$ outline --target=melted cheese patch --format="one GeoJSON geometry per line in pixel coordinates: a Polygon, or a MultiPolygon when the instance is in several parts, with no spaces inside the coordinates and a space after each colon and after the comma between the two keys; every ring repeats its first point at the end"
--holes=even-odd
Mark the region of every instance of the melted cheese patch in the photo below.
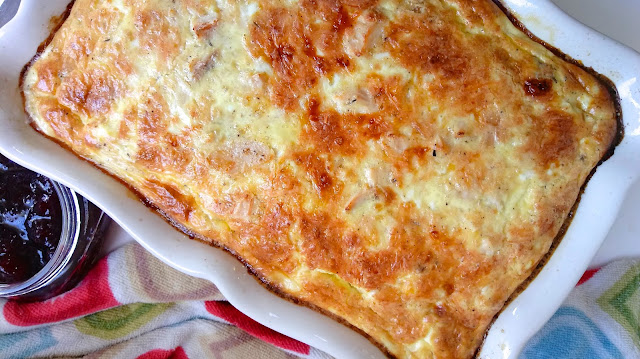
{"type": "Polygon", "coordinates": [[[341,318],[361,330],[392,355],[401,358],[468,358],[476,351],[491,320],[546,253],[574,203],[589,173],[607,151],[616,133],[615,107],[606,87],[582,69],[564,61],[520,32],[491,1],[300,0],[296,1],[168,0],[76,0],[68,19],[24,74],[25,107],[36,128],[127,183],[172,220],[205,240],[227,247],[251,266],[251,270],[275,290],[341,318]]]}

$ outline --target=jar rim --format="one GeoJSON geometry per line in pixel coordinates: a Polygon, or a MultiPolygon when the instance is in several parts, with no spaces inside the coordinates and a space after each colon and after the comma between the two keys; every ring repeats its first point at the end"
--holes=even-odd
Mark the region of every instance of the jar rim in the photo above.
{"type": "Polygon", "coordinates": [[[39,289],[43,287],[56,278],[70,260],[77,245],[78,241],[81,223],[80,210],[80,206],[76,192],[67,187],[62,185],[55,181],[50,180],[55,191],[58,196],[61,209],[62,230],[58,244],[54,253],[51,258],[41,270],[28,279],[20,282],[5,284],[0,283],[0,297],[12,297],[29,293],[39,289]]]}

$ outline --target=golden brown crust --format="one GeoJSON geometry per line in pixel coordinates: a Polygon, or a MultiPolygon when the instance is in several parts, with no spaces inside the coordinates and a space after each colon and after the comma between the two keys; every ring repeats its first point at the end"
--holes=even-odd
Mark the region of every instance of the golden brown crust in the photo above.
{"type": "Polygon", "coordinates": [[[555,59],[525,36],[512,34],[500,9],[489,1],[437,3],[306,1],[292,8],[278,2],[261,2],[254,15],[243,19],[242,3],[221,9],[193,1],[161,6],[150,1],[135,8],[123,1],[130,13],[80,0],[70,19],[98,24],[96,33],[70,24],[59,31],[48,51],[24,72],[25,106],[37,129],[120,178],[182,230],[232,252],[273,290],[352,324],[393,356],[465,357],[474,354],[490,322],[513,291],[530,274],[550,247],[589,173],[606,154],[617,135],[616,105],[611,91],[581,67],[555,59]],[[266,63],[271,70],[255,72],[245,80],[250,86],[226,100],[241,112],[230,117],[215,96],[235,90],[224,83],[230,56],[217,40],[234,36],[235,26],[247,20],[240,46],[247,46],[234,65],[250,72],[266,63]],[[193,104],[178,96],[180,80],[189,87],[193,104]],[[526,182],[527,194],[519,203],[511,200],[520,190],[516,181],[526,182]],[[359,88],[351,91],[341,78],[352,78],[359,88]],[[490,36],[460,30],[483,27],[490,36]],[[479,193],[490,198],[468,208],[479,193]],[[130,55],[147,56],[144,68],[130,55]],[[439,197],[428,188],[442,188],[448,197],[439,197]],[[136,38],[137,50],[126,44],[136,38]],[[384,66],[401,66],[389,73],[384,66]],[[178,70],[185,63],[185,79],[178,70]],[[224,121],[236,121],[232,129],[224,121]],[[255,122],[242,122],[245,115],[255,122]],[[512,48],[527,50],[518,54],[512,48]]]}

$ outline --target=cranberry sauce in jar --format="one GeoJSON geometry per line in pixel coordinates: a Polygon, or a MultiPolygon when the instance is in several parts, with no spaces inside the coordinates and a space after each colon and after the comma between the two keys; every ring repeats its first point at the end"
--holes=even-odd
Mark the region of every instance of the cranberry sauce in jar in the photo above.
{"type": "Polygon", "coordinates": [[[31,301],[43,300],[62,293],[74,287],[86,274],[98,258],[104,234],[111,220],[100,209],[72,190],[48,178],[20,166],[0,155],[0,297],[31,301]]]}
{"type": "Polygon", "coordinates": [[[54,254],[62,232],[62,222],[60,202],[52,181],[46,177],[21,167],[5,158],[0,156],[0,283],[8,284],[25,281],[37,273],[47,264],[54,254]]]}

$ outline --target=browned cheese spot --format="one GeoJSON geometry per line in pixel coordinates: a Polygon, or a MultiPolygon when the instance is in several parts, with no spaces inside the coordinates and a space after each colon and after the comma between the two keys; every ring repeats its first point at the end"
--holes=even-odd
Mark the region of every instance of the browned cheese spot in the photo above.
{"type": "Polygon", "coordinates": [[[190,214],[194,211],[195,201],[191,196],[185,195],[177,188],[173,185],[164,183],[151,179],[145,181],[145,186],[148,193],[152,194],[153,203],[165,209],[175,220],[182,221],[188,221],[190,218],[190,214]]]}
{"type": "Polygon", "coordinates": [[[527,138],[528,142],[526,148],[544,168],[548,167],[552,163],[559,163],[567,159],[572,157],[576,150],[576,126],[574,122],[573,117],[559,110],[548,110],[541,115],[533,118],[533,131],[527,138]]]}
{"type": "MultiPolygon", "coordinates": [[[[275,104],[289,110],[298,109],[300,98],[317,84],[319,77],[326,76],[337,70],[348,70],[351,63],[347,54],[343,52],[342,40],[345,30],[351,27],[353,14],[340,1],[326,0],[303,0],[299,5],[291,9],[283,8],[270,8],[257,14],[253,21],[250,31],[249,49],[254,56],[263,58],[273,67],[275,74],[269,80],[271,97],[275,104]],[[323,54],[321,57],[318,50],[323,54]]],[[[357,7],[373,5],[373,0],[362,3],[356,2],[357,7]]]]}
{"type": "Polygon", "coordinates": [[[543,96],[547,94],[551,91],[552,87],[552,81],[548,79],[529,79],[524,81],[524,89],[525,93],[534,97],[539,97],[543,96]]]}

